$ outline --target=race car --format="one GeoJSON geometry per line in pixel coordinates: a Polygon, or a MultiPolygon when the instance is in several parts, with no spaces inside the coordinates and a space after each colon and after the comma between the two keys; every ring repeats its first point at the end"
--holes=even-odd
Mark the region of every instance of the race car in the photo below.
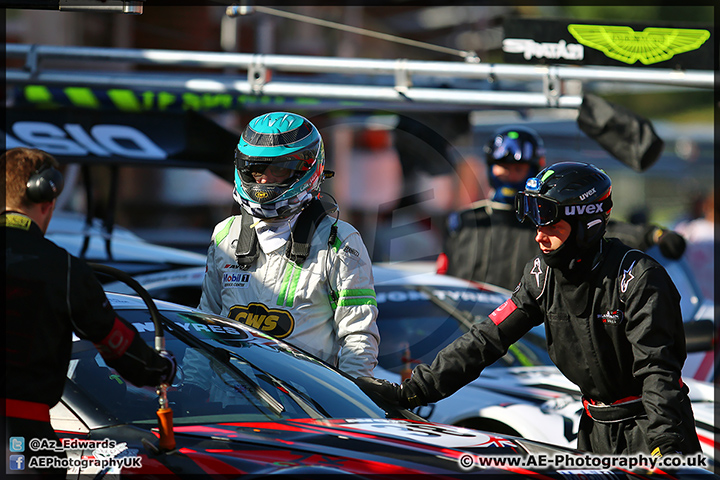
{"type": "MultiPolygon", "coordinates": [[[[446,399],[413,411],[421,417],[432,421],[518,436],[571,448],[575,448],[582,405],[578,388],[564,377],[554,365],[547,354],[543,326],[532,330],[519,341],[494,365],[484,370],[480,377],[446,399]]],[[[374,376],[399,383],[418,362],[431,363],[439,351],[469,328],[473,322],[481,320],[509,297],[510,292],[488,284],[480,284],[430,272],[431,266],[421,263],[375,264],[373,270],[379,313],[377,322],[381,337],[379,363],[374,372],[374,376]]],[[[134,276],[155,297],[182,302],[189,299],[197,305],[204,268],[192,268],[134,276]]],[[[714,459],[716,446],[714,439],[717,431],[712,413],[716,388],[707,382],[697,381],[687,376],[686,381],[690,388],[702,449],[710,459],[714,459]]],[[[117,282],[105,284],[106,290],[128,292],[128,288],[117,282]]]]}
{"type": "MultiPolygon", "coordinates": [[[[301,479],[322,474],[351,475],[355,478],[396,478],[400,475],[426,475],[432,478],[466,478],[467,474],[512,475],[522,478],[641,478],[649,469],[591,465],[584,453],[519,438],[425,421],[412,413],[373,401],[350,378],[309,354],[253,328],[190,308],[165,302],[147,302],[136,296],[108,293],[108,298],[119,315],[134,325],[149,344],[159,336],[178,361],[178,374],[164,394],[172,411],[171,424],[160,429],[157,414],[159,389],[134,387],[105,364],[93,344],[75,337],[65,390],[60,403],[51,410],[51,421],[71,462],[67,478],[113,478],[119,475],[136,475],[140,478],[220,476],[215,478],[255,478],[279,473],[301,479]],[[160,431],[173,433],[172,440],[164,442],[160,431]],[[558,462],[559,468],[548,468],[549,461],[558,462]]],[[[669,473],[667,478],[678,478],[689,473],[707,475],[708,471],[691,466],[669,473]]]]}
{"type": "MultiPolygon", "coordinates": [[[[537,327],[514,345],[506,355],[476,380],[446,399],[415,411],[428,420],[519,436],[568,447],[575,447],[581,408],[578,388],[566,379],[552,363],[546,351],[543,327],[537,327]]],[[[418,362],[430,363],[441,349],[467,330],[470,324],[483,318],[509,297],[510,292],[488,284],[479,284],[432,273],[432,264],[400,262],[392,264],[375,264],[373,268],[379,312],[378,325],[382,339],[375,376],[399,383],[418,362]]],[[[85,258],[124,268],[147,289],[153,297],[190,306],[198,306],[204,273],[204,256],[144,242],[130,232],[116,226],[112,234],[111,257],[107,255],[106,234],[99,228],[82,230],[82,219],[78,217],[60,217],[55,225],[51,222],[50,238],[77,255],[85,243],[84,236],[89,237],[85,258]]],[[[714,405],[714,389],[704,382],[693,382],[693,376],[703,380],[713,376],[713,350],[709,348],[690,353],[684,372],[686,382],[690,387],[701,443],[706,454],[714,460],[716,447],[714,437],[717,431],[712,413],[714,405]]],[[[666,262],[666,267],[682,292],[685,321],[689,324],[696,318],[705,319],[713,309],[696,294],[694,281],[681,262],[666,262]]],[[[109,282],[104,285],[107,291],[131,293],[131,289],[121,282],[109,282]]]]}

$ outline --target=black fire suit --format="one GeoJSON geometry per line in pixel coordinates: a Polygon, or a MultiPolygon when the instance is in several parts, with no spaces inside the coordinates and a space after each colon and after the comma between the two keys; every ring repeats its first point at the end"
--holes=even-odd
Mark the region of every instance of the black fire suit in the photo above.
{"type": "Polygon", "coordinates": [[[559,270],[548,267],[540,254],[526,265],[521,281],[509,300],[499,307],[486,319],[440,352],[431,366],[421,365],[415,368],[407,389],[418,392],[422,403],[431,403],[446,397],[476,378],[482,370],[500,358],[508,348],[534,326],[544,322],[550,356],[565,376],[579,386],[584,398],[585,411],[581,420],[578,448],[600,454],[649,453],[659,446],[662,451],[699,452],[700,448],[686,386],[681,381],[681,370],[686,357],[685,342],[678,292],[663,267],[644,253],[632,249],[616,239],[602,239],[598,258],[582,281],[571,281],[559,270]]]}
{"type": "MultiPolygon", "coordinates": [[[[474,204],[473,208],[451,213],[447,221],[443,252],[447,259],[447,270],[442,273],[470,280],[488,283],[511,290],[514,289],[522,275],[525,264],[540,252],[535,240],[536,228],[529,220],[521,224],[517,219],[512,205],[488,200],[483,200],[474,204]]],[[[655,243],[653,235],[659,228],[651,224],[639,225],[610,220],[607,227],[607,237],[619,238],[622,242],[632,247],[645,251],[655,243]]]]}
{"type": "MultiPolygon", "coordinates": [[[[5,387],[5,415],[6,443],[10,437],[25,437],[25,461],[27,466],[33,453],[26,447],[32,438],[58,440],[49,422],[49,410],[61,399],[71,354],[73,332],[80,338],[93,341],[108,365],[114,368],[129,381],[137,386],[156,385],[171,371],[171,364],[143,341],[134,327],[118,317],[110,305],[100,284],[87,264],[45,238],[40,228],[25,215],[5,212],[0,217],[6,241],[6,289],[5,354],[6,366],[3,370],[3,383],[5,387]]],[[[51,473],[64,477],[65,470],[43,469],[36,472],[51,473]]],[[[65,456],[51,451],[37,452],[36,456],[48,455],[65,456]]]]}

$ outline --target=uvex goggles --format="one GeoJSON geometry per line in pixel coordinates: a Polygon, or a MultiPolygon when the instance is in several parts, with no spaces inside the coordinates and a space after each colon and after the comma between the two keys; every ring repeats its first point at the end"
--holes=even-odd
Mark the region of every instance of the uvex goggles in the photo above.
{"type": "Polygon", "coordinates": [[[541,226],[550,225],[560,220],[560,209],[557,203],[553,200],[534,195],[529,194],[525,191],[521,191],[516,194],[515,199],[515,211],[517,219],[521,222],[527,217],[536,226],[541,226]]]}
{"type": "Polygon", "coordinates": [[[537,226],[551,225],[561,219],[567,219],[574,216],[583,216],[603,214],[608,216],[613,204],[609,196],[602,200],[595,202],[566,205],[559,205],[555,200],[550,199],[523,191],[516,194],[515,201],[515,210],[518,220],[522,222],[527,217],[537,226]]]}

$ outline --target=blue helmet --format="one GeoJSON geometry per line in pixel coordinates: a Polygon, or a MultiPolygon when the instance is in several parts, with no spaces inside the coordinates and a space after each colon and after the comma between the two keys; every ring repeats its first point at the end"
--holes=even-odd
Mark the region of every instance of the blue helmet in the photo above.
{"type": "Polygon", "coordinates": [[[484,148],[486,162],[488,169],[488,178],[491,185],[495,190],[493,200],[500,202],[512,204],[516,193],[525,187],[525,179],[514,184],[503,182],[492,173],[492,166],[497,163],[509,163],[530,164],[528,178],[533,177],[545,166],[545,150],[542,138],[532,129],[522,126],[513,126],[497,129],[484,148]]]}
{"type": "Polygon", "coordinates": [[[290,216],[302,209],[319,189],[324,177],[325,156],[323,143],[319,132],[312,123],[300,115],[284,112],[274,112],[255,117],[243,131],[235,152],[235,183],[234,198],[251,215],[258,218],[282,218],[290,216]],[[270,166],[291,173],[289,177],[277,183],[257,183],[253,174],[260,174],[270,166]]]}

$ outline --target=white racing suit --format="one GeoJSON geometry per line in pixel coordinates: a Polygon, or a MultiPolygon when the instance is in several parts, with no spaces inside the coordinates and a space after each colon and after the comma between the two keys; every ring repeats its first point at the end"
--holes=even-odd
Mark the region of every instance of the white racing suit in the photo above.
{"type": "Polygon", "coordinates": [[[208,253],[199,309],[231,318],[284,340],[311,353],[354,377],[371,375],[377,362],[379,334],[376,324],[377,307],[370,259],[359,232],[347,222],[337,221],[338,233],[331,247],[328,243],[334,218],[326,216],[317,227],[312,238],[309,254],[302,265],[296,265],[284,255],[286,244],[267,254],[258,246],[258,257],[248,270],[241,270],[236,261],[235,253],[241,227],[241,215],[236,215],[224,220],[215,227],[208,253]]]}

